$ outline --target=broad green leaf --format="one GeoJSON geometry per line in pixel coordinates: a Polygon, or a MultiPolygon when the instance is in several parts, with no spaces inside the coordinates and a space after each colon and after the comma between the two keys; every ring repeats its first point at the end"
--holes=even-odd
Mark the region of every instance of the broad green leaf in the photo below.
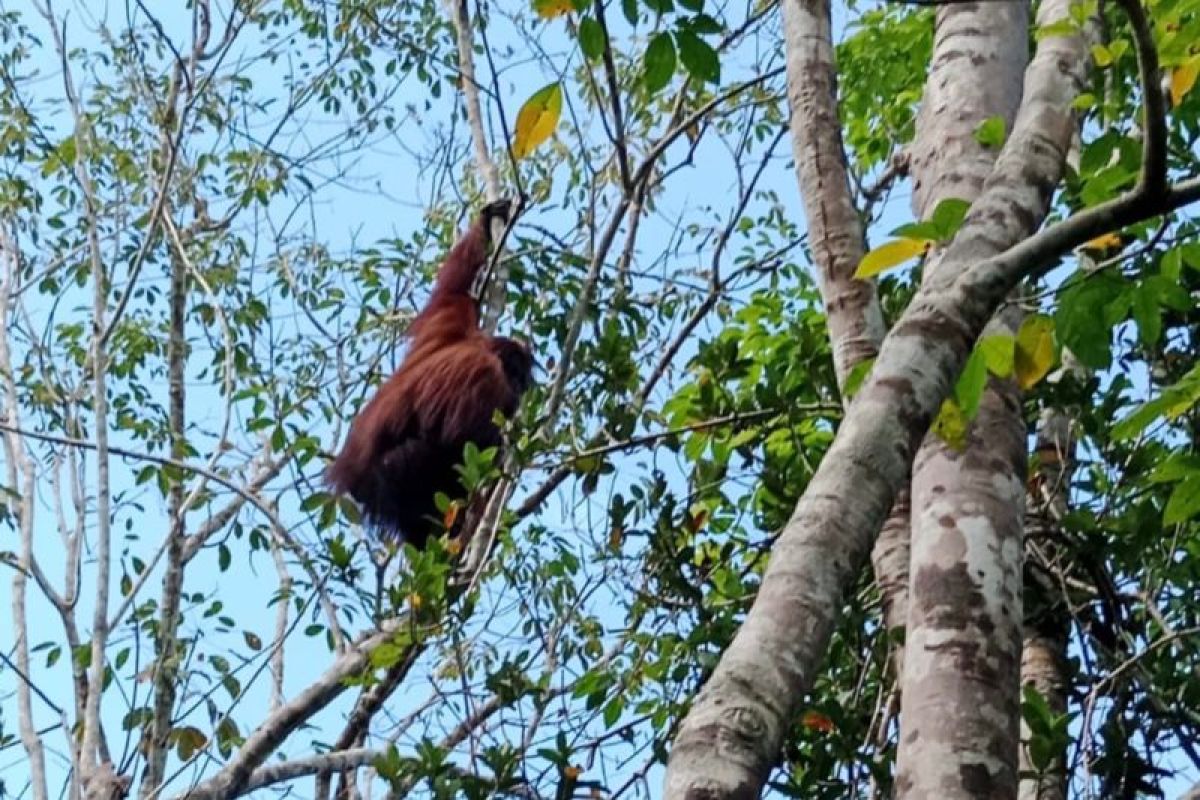
{"type": "Polygon", "coordinates": [[[1163,518],[1164,524],[1171,525],[1185,522],[1200,514],[1200,475],[1191,475],[1176,485],[1164,509],[1163,518]]]}
{"type": "Polygon", "coordinates": [[[519,110],[514,130],[513,149],[514,156],[519,159],[525,157],[552,135],[556,128],[561,113],[562,99],[562,87],[557,81],[542,88],[528,99],[519,110]]]}
{"type": "Polygon", "coordinates": [[[1150,348],[1156,345],[1160,338],[1162,330],[1162,318],[1158,294],[1155,283],[1146,282],[1136,287],[1132,294],[1132,302],[1131,306],[1134,319],[1137,325],[1139,337],[1143,344],[1150,348]]]}
{"type": "Polygon", "coordinates": [[[845,379],[845,384],[842,389],[843,393],[846,398],[851,398],[856,395],[870,373],[875,361],[874,357],[860,362],[851,368],[845,379]]]}
{"type": "Polygon", "coordinates": [[[676,66],[676,52],[672,37],[667,33],[659,33],[651,40],[644,55],[643,76],[643,81],[646,88],[651,94],[657,93],[669,83],[674,73],[676,66]]]}
{"type": "Polygon", "coordinates": [[[1014,368],[1016,339],[1012,336],[1004,334],[983,337],[976,346],[986,365],[988,372],[1002,379],[1007,378],[1012,375],[1014,368]]]}
{"type": "Polygon", "coordinates": [[[1053,730],[1054,714],[1044,696],[1031,684],[1027,684],[1022,687],[1022,701],[1021,706],[1022,716],[1033,732],[1040,735],[1049,735],[1053,730]]]}
{"type": "Polygon", "coordinates": [[[937,241],[941,240],[941,231],[935,223],[927,220],[908,223],[902,225],[891,231],[890,236],[908,239],[937,241]]]}
{"type": "Polygon", "coordinates": [[[1036,27],[1034,31],[1034,35],[1035,41],[1041,41],[1046,38],[1063,37],[1070,37],[1076,35],[1079,30],[1079,25],[1071,20],[1063,18],[1049,24],[1036,27]]]}
{"type": "Polygon", "coordinates": [[[688,20],[686,25],[688,29],[698,34],[704,35],[721,33],[725,28],[718,20],[706,14],[700,13],[688,20]]]}
{"type": "Polygon", "coordinates": [[[956,402],[968,420],[974,419],[978,412],[979,405],[982,395],[987,383],[987,368],[984,356],[977,347],[970,355],[954,388],[954,395],[956,402]]]}
{"type": "Polygon", "coordinates": [[[589,16],[581,20],[578,31],[578,38],[581,50],[586,58],[593,60],[599,59],[602,55],[607,44],[606,38],[603,28],[597,20],[589,16]]]}
{"type": "Polygon", "coordinates": [[[679,30],[675,35],[680,60],[690,75],[696,79],[712,83],[720,83],[720,64],[718,54],[714,48],[694,33],[688,30],[679,30]]]}
{"type": "Polygon", "coordinates": [[[1200,243],[1190,242],[1182,245],[1179,250],[1183,262],[1189,266],[1193,270],[1200,271],[1200,243]]]}
{"type": "Polygon", "coordinates": [[[1151,483],[1174,483],[1195,475],[1200,475],[1200,455],[1177,453],[1175,455],[1158,464],[1146,479],[1151,483]]]}
{"type": "Polygon", "coordinates": [[[1033,314],[1024,319],[1018,331],[1014,356],[1014,367],[1018,384],[1022,390],[1028,390],[1037,384],[1049,371],[1055,362],[1054,321],[1045,315],[1033,314]]]}
{"type": "Polygon", "coordinates": [[[1125,288],[1125,282],[1119,277],[1108,271],[1087,276],[1063,292],[1055,316],[1055,326],[1060,342],[1074,353],[1084,365],[1097,369],[1107,369],[1111,363],[1111,344],[1112,326],[1106,322],[1102,312],[1119,297],[1125,288]]]}
{"type": "Polygon", "coordinates": [[[1128,416],[1120,421],[1113,427],[1112,437],[1115,442],[1131,438],[1139,434],[1160,417],[1173,420],[1190,410],[1200,401],[1200,364],[1191,370],[1176,383],[1162,390],[1160,395],[1140,405],[1128,416]]]}
{"type": "Polygon", "coordinates": [[[979,125],[974,134],[977,141],[986,148],[999,149],[1004,143],[1006,139],[1006,128],[1004,119],[1000,116],[994,116],[985,120],[979,125]]]}
{"type": "Polygon", "coordinates": [[[1159,265],[1160,273],[1163,278],[1172,282],[1178,282],[1182,274],[1182,270],[1184,261],[1182,248],[1172,248],[1162,255],[1159,265]]]}
{"type": "Polygon", "coordinates": [[[970,207],[970,203],[964,199],[950,197],[940,201],[930,216],[930,220],[938,229],[938,241],[945,242],[951,240],[960,228],[970,207]]]}
{"type": "Polygon", "coordinates": [[[872,277],[902,264],[925,253],[933,242],[927,239],[913,239],[905,238],[888,242],[866,253],[857,268],[854,277],[860,279],[872,277]]]}

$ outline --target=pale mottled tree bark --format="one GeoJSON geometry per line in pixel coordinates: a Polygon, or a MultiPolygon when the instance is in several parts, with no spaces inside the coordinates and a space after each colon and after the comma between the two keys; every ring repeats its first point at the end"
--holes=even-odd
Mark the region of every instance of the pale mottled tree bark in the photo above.
{"type": "MultiPolygon", "coordinates": [[[[1015,794],[1017,779],[1018,688],[1021,612],[1021,555],[1026,447],[1019,395],[1014,381],[991,378],[962,452],[931,434],[918,453],[913,467],[913,506],[906,663],[902,681],[902,726],[897,768],[896,797],[1007,798],[1015,794]]],[[[945,198],[976,201],[995,163],[995,150],[980,144],[974,133],[986,120],[999,117],[1009,131],[1021,97],[1022,76],[1028,61],[1028,5],[1023,2],[950,5],[938,9],[933,60],[912,149],[913,215],[926,219],[945,198]]],[[[989,333],[1014,335],[1021,315],[1012,309],[989,324],[989,333]]],[[[927,280],[947,267],[936,260],[927,268],[927,280]]],[[[974,250],[984,257],[998,251],[982,243],[974,250]]],[[[1030,218],[1026,236],[1042,221],[1030,218]]]]}
{"type": "MultiPolygon", "coordinates": [[[[35,725],[33,702],[36,685],[33,680],[27,599],[27,583],[33,564],[34,520],[36,497],[36,472],[25,442],[16,433],[6,432],[3,439],[4,468],[3,487],[10,495],[9,503],[15,518],[17,532],[16,569],[12,572],[10,618],[13,631],[12,659],[24,680],[18,677],[15,686],[17,726],[28,766],[30,796],[35,800],[48,800],[48,791],[44,745],[35,725]]],[[[19,255],[5,225],[0,227],[0,323],[6,331],[14,305],[13,292],[20,282],[19,255]]],[[[0,337],[0,417],[14,429],[21,424],[18,406],[19,394],[7,336],[0,337]]],[[[72,752],[73,765],[77,760],[72,752]]]]}
{"type": "MultiPolygon", "coordinates": [[[[794,159],[804,207],[808,240],[823,301],[839,386],[845,388],[847,378],[855,366],[876,356],[885,330],[874,282],[854,279],[854,273],[865,251],[863,224],[852,195],[837,105],[829,0],[797,0],[781,5],[788,66],[788,95],[794,159]]],[[[908,492],[902,492],[882,529],[871,559],[882,600],[884,625],[891,631],[904,626],[907,608],[909,511],[908,492]]],[[[898,675],[903,661],[903,644],[893,644],[892,662],[898,675]]]]}
{"type": "MultiPolygon", "coordinates": [[[[845,593],[865,561],[876,534],[908,473],[911,457],[984,326],[1018,282],[1046,268],[1051,259],[1111,226],[1200,193],[1200,181],[1186,183],[1159,198],[1152,189],[1029,239],[1029,221],[1044,218],[1075,126],[1071,106],[1086,77],[1087,49],[1080,35],[1045,37],[1026,75],[1024,98],[1013,131],[963,230],[945,252],[940,275],[927,282],[885,339],[868,382],[854,400],[834,442],[777,541],[753,607],[680,727],[667,768],[665,798],[755,797],[761,790],[804,693],[812,686],[845,593]],[[1005,254],[990,259],[982,254],[999,250],[1005,254]]],[[[1066,16],[1067,0],[1052,0],[1041,7],[1042,22],[1066,16]]]]}
{"type": "Polygon", "coordinates": [[[852,198],[836,102],[836,82],[831,35],[830,6],[829,0],[788,0],[782,4],[793,149],[807,224],[808,241],[821,289],[839,385],[843,385],[852,367],[876,355],[885,330],[873,282],[857,280],[852,277],[864,253],[864,230],[852,198]]]}

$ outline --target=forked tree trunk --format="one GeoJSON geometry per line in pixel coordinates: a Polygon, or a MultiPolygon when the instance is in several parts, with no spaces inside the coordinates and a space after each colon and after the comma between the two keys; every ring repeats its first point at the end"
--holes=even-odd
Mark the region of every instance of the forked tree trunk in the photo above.
{"type": "MultiPolygon", "coordinates": [[[[1013,380],[990,379],[962,451],[931,434],[915,457],[912,486],[912,532],[906,658],[902,682],[901,728],[896,784],[897,798],[1012,798],[1017,786],[1018,687],[1021,620],[1021,555],[1026,447],[1019,395],[1013,380]]],[[[975,132],[989,119],[1000,118],[1009,132],[1021,98],[1022,76],[1028,61],[1028,5],[1022,2],[947,5],[938,9],[933,57],[912,150],[913,210],[916,218],[929,218],[940,202],[953,198],[975,202],[993,168],[997,151],[980,143],[975,132]]],[[[1021,315],[1013,309],[991,321],[990,333],[1014,335],[1021,315]]],[[[926,271],[925,280],[949,278],[935,256],[926,271]]],[[[1030,220],[1030,233],[1041,220],[1030,220]]]]}
{"type": "MultiPolygon", "coordinates": [[[[855,367],[876,356],[885,331],[874,283],[853,278],[865,250],[864,228],[852,195],[837,104],[837,78],[834,64],[830,5],[827,0],[783,3],[782,11],[787,60],[788,97],[794,158],[807,224],[808,241],[826,315],[836,375],[845,399],[846,382],[855,367]]],[[[884,624],[889,632],[904,627],[907,608],[909,517],[908,492],[901,492],[872,552],[872,566],[882,599],[884,624]]],[[[891,661],[897,676],[903,662],[903,639],[898,635],[891,640],[891,661]]]]}
{"type": "MultiPolygon", "coordinates": [[[[754,605],[679,727],[667,766],[665,798],[747,798],[759,795],[806,693],[814,683],[845,594],[867,559],[874,539],[907,475],[917,445],[966,360],[971,347],[1008,292],[1071,247],[1116,225],[1191,197],[1192,186],[1167,194],[1137,195],[1104,211],[1070,223],[1028,243],[1030,223],[1045,216],[1075,127],[1071,103],[1080,92],[1089,68],[1084,37],[1071,33],[1043,38],[1027,72],[1022,104],[1014,126],[970,218],[942,257],[944,274],[958,276],[955,280],[934,280],[922,288],[885,339],[869,379],[851,405],[835,439],[775,545],[754,605]],[[997,259],[987,255],[1020,242],[1021,246],[997,259]]],[[[1041,23],[1068,19],[1069,0],[1045,0],[1039,11],[1041,23]]]]}

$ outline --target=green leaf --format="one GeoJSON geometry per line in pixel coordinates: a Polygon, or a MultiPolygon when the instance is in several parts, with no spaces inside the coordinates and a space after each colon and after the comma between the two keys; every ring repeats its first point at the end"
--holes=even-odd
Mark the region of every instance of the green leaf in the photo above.
{"type": "Polygon", "coordinates": [[[936,227],[938,231],[938,240],[942,242],[949,242],[960,228],[970,207],[970,202],[959,198],[947,198],[938,203],[930,216],[930,220],[936,227]]]}
{"type": "Polygon", "coordinates": [[[1052,732],[1055,716],[1044,696],[1032,684],[1027,684],[1022,687],[1022,698],[1021,708],[1022,716],[1035,734],[1046,736],[1052,732]]]}
{"type": "Polygon", "coordinates": [[[676,53],[674,44],[670,35],[666,33],[659,33],[651,40],[644,55],[643,76],[643,82],[648,92],[654,94],[661,90],[670,82],[676,67],[676,53]]]}
{"type": "Polygon", "coordinates": [[[318,491],[308,496],[301,502],[300,507],[301,511],[310,512],[331,500],[331,495],[326,492],[322,492],[318,491]]]}
{"type": "Polygon", "coordinates": [[[1190,477],[1194,474],[1200,475],[1200,455],[1177,453],[1176,454],[1157,465],[1147,478],[1150,483],[1173,483],[1190,477]]]}
{"type": "Polygon", "coordinates": [[[977,128],[974,135],[977,141],[985,147],[996,149],[1002,147],[1006,138],[1006,128],[1004,119],[999,116],[993,116],[982,122],[977,128]]]}
{"type": "Polygon", "coordinates": [[[846,377],[842,391],[846,398],[851,398],[856,395],[870,373],[875,361],[874,357],[862,361],[852,367],[846,377]]]}
{"type": "Polygon", "coordinates": [[[639,20],[639,13],[637,0],[621,0],[622,10],[627,22],[635,28],[639,20]]]}
{"type": "Polygon", "coordinates": [[[687,28],[698,34],[707,35],[720,33],[726,29],[718,20],[706,14],[701,13],[696,15],[687,21],[687,28]]]}
{"type": "Polygon", "coordinates": [[[720,64],[718,55],[715,49],[693,32],[686,30],[680,30],[675,33],[680,59],[690,75],[697,79],[713,83],[720,83],[720,64]]]}
{"type": "Polygon", "coordinates": [[[1185,522],[1200,514],[1200,475],[1193,475],[1177,484],[1170,497],[1164,510],[1163,517],[1164,524],[1171,525],[1185,522]]]}
{"type": "Polygon", "coordinates": [[[918,221],[904,224],[891,231],[890,235],[907,239],[937,241],[940,237],[941,233],[937,225],[931,221],[918,221]]]}
{"type": "Polygon", "coordinates": [[[1088,276],[1063,292],[1055,317],[1055,326],[1061,343],[1070,349],[1083,364],[1094,369],[1107,369],[1111,363],[1111,340],[1112,326],[1106,322],[1101,312],[1121,295],[1125,287],[1125,282],[1108,271],[1088,276]]]}
{"type": "Polygon", "coordinates": [[[974,419],[978,411],[980,401],[987,382],[987,366],[983,355],[978,348],[973,350],[954,388],[954,396],[955,400],[968,420],[974,419]]]}
{"type": "Polygon", "coordinates": [[[645,6],[660,15],[670,13],[674,8],[672,0],[643,0],[645,6]]]}
{"type": "Polygon", "coordinates": [[[685,9],[695,12],[699,12],[703,10],[704,0],[678,0],[680,6],[685,9]]]}
{"type": "Polygon", "coordinates": [[[1013,336],[1004,334],[983,337],[976,346],[986,365],[988,372],[1002,379],[1007,378],[1012,375],[1014,369],[1016,340],[1013,336]]]}
{"type": "Polygon", "coordinates": [[[1112,437],[1115,442],[1131,438],[1139,434],[1154,421],[1161,417],[1174,420],[1200,402],[1200,364],[1191,370],[1176,383],[1164,389],[1159,396],[1141,405],[1128,416],[1113,427],[1112,437]]]}
{"type": "Polygon", "coordinates": [[[1139,338],[1146,347],[1153,347],[1159,341],[1162,330],[1162,318],[1160,308],[1158,292],[1155,283],[1146,282],[1136,287],[1132,294],[1132,314],[1138,328],[1139,338]]]}
{"type": "Polygon", "coordinates": [[[602,55],[607,43],[603,28],[597,20],[591,17],[584,17],[580,23],[578,31],[578,38],[581,50],[586,58],[590,60],[598,60],[602,55]]]}
{"type": "Polygon", "coordinates": [[[1109,49],[1102,44],[1098,43],[1092,45],[1091,50],[1093,60],[1098,68],[1103,68],[1109,66],[1113,63],[1113,56],[1109,49]]]}

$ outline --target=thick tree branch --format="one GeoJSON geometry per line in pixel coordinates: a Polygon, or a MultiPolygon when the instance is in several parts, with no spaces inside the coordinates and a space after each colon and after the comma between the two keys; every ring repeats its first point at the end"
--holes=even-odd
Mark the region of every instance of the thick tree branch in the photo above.
{"type": "MultiPolygon", "coordinates": [[[[1190,178],[1161,193],[1142,188],[1023,239],[996,256],[970,263],[976,236],[960,234],[951,245],[945,259],[960,262],[924,284],[884,341],[870,378],[855,399],[831,447],[796,506],[792,518],[777,541],[754,606],[681,725],[668,766],[665,796],[670,799],[689,797],[701,785],[709,798],[754,796],[762,788],[801,697],[812,687],[843,597],[859,569],[898,489],[904,482],[914,452],[988,320],[1018,282],[1051,270],[1059,257],[1099,234],[1168,212],[1200,198],[1200,178],[1190,178]]],[[[1073,126],[1068,104],[1079,90],[1075,76],[1087,50],[1078,36],[1042,39],[1053,55],[1033,76],[1011,137],[1002,151],[995,174],[973,211],[999,228],[1017,230],[1024,215],[1042,214],[1050,201],[1073,126]]]]}
{"type": "Polygon", "coordinates": [[[356,642],[319,677],[297,695],[268,715],[225,766],[214,775],[178,796],[178,800],[221,800],[243,794],[251,775],[292,733],[347,689],[347,679],[358,675],[370,666],[370,656],[376,649],[391,641],[403,620],[393,619],[385,622],[380,630],[356,642]]]}

